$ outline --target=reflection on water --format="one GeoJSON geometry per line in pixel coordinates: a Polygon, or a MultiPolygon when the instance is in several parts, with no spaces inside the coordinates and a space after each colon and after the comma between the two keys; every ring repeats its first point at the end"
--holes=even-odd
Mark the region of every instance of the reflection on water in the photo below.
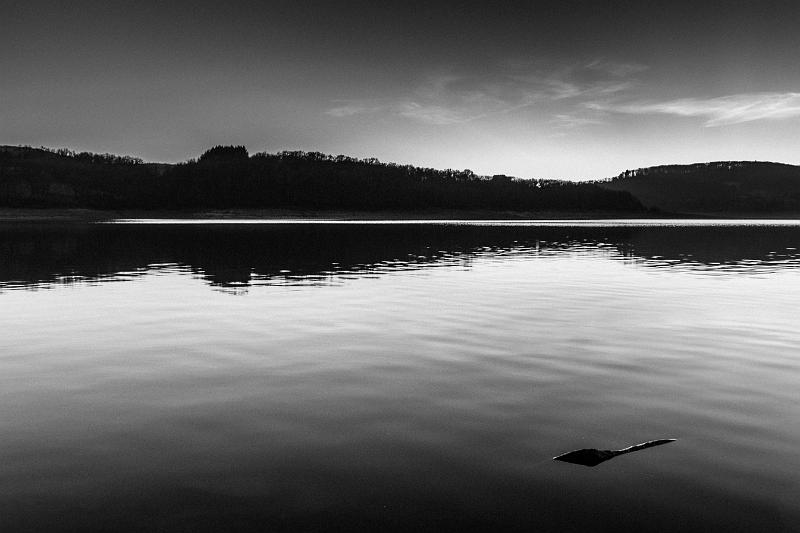
{"type": "Polygon", "coordinates": [[[0,531],[775,531],[793,531],[800,522],[800,430],[796,388],[800,379],[799,226],[582,224],[260,224],[0,225],[0,531]],[[675,443],[621,456],[591,469],[550,459],[566,450],[616,450],[637,442],[678,437],[675,443]]]}
{"type": "Polygon", "coordinates": [[[214,286],[231,287],[266,284],[316,284],[335,283],[350,277],[450,265],[467,266],[477,257],[490,258],[512,255],[585,254],[656,268],[673,268],[696,273],[709,272],[765,273],[800,265],[800,225],[680,225],[608,226],[604,223],[594,226],[584,222],[582,226],[513,224],[507,225],[439,224],[222,224],[52,225],[0,225],[0,287],[42,286],[92,280],[121,280],[164,269],[195,274],[214,286]]]}

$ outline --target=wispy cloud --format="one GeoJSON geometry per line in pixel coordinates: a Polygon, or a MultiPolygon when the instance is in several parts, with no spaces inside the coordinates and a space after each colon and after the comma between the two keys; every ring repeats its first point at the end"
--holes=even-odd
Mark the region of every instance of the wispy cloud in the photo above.
{"type": "Polygon", "coordinates": [[[566,129],[571,129],[584,126],[601,124],[604,122],[597,117],[568,113],[554,114],[551,123],[559,127],[566,129]]]}
{"type": "Polygon", "coordinates": [[[381,110],[381,106],[370,106],[362,104],[352,103],[345,103],[345,104],[328,109],[325,113],[331,116],[339,118],[347,117],[360,114],[373,112],[381,110]]]}
{"type": "Polygon", "coordinates": [[[761,120],[770,120],[800,117],[800,92],[760,92],[705,98],[691,97],[667,100],[635,99],[636,90],[641,88],[637,75],[649,68],[638,63],[596,59],[590,62],[548,70],[538,63],[509,62],[492,73],[476,76],[447,73],[430,76],[409,93],[391,98],[344,101],[326,111],[329,116],[341,118],[375,114],[398,117],[432,125],[447,126],[530,110],[529,118],[565,130],[598,124],[609,120],[611,113],[642,115],[667,115],[702,118],[706,127],[722,126],[761,120]]]}
{"type": "Polygon", "coordinates": [[[397,114],[404,117],[418,120],[426,123],[438,125],[445,125],[463,123],[479,117],[477,116],[470,116],[460,111],[437,105],[427,105],[409,101],[398,105],[397,114]]]}
{"type": "Polygon", "coordinates": [[[582,102],[605,99],[628,90],[635,85],[630,75],[646,68],[635,64],[603,62],[598,60],[585,65],[546,71],[540,67],[527,69],[517,65],[480,77],[447,73],[429,77],[410,93],[392,99],[344,101],[326,111],[329,116],[341,118],[373,114],[391,115],[434,125],[446,125],[459,124],[533,108],[545,116],[556,115],[553,124],[574,127],[598,122],[596,118],[586,118],[587,108],[581,108],[582,118],[568,119],[569,113],[560,108],[573,107],[582,102]]]}
{"type": "Polygon", "coordinates": [[[421,103],[417,101],[408,99],[400,99],[402,100],[366,103],[360,102],[345,103],[324,111],[327,115],[338,118],[343,118],[380,113],[403,117],[434,125],[446,125],[462,123],[480,118],[481,114],[468,114],[466,110],[461,110],[445,106],[428,103],[421,103]]]}
{"type": "Polygon", "coordinates": [[[610,74],[617,77],[627,77],[644,71],[649,69],[648,66],[640,63],[630,62],[617,62],[601,59],[597,59],[585,65],[585,68],[610,74]]]}
{"type": "Polygon", "coordinates": [[[728,125],[761,120],[800,117],[800,92],[764,92],[762,93],[739,94],[712,98],[686,98],[663,101],[615,102],[589,102],[584,105],[588,108],[599,111],[613,112],[629,114],[661,114],[688,117],[698,117],[706,119],[705,126],[710,127],[728,125]]]}
{"type": "Polygon", "coordinates": [[[633,87],[635,83],[629,82],[607,82],[607,81],[588,83],[582,83],[570,82],[557,78],[552,78],[545,81],[549,89],[547,96],[551,99],[555,100],[581,98],[597,98],[606,97],[629,89],[633,87]]]}

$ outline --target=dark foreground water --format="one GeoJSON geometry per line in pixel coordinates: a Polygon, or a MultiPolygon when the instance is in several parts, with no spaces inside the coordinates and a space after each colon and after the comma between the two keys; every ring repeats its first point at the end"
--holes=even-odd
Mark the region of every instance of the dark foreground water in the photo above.
{"type": "Polygon", "coordinates": [[[565,225],[332,224],[0,225],[0,531],[559,531],[798,531],[800,516],[800,225],[680,225],[565,225]],[[678,442],[623,456],[593,468],[550,461],[551,456],[582,447],[617,448],[656,438],[678,438],[678,442]]]}

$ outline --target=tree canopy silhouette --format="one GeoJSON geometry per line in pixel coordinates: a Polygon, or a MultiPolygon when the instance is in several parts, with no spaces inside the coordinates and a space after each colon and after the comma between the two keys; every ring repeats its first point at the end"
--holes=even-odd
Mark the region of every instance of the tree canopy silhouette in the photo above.
{"type": "Polygon", "coordinates": [[[362,159],[316,152],[290,151],[249,155],[244,146],[215,146],[196,159],[175,165],[148,164],[136,158],[43,149],[8,147],[0,150],[0,206],[68,206],[113,209],[296,208],[315,209],[383,210],[455,209],[533,211],[642,211],[641,203],[628,192],[608,190],[597,184],[550,180],[520,179],[503,175],[480,176],[469,170],[442,170],[381,162],[374,158],[362,159]]]}
{"type": "Polygon", "coordinates": [[[247,160],[249,156],[247,149],[243,146],[239,145],[240,146],[216,146],[208,150],[201,155],[198,162],[234,162],[247,160]]]}

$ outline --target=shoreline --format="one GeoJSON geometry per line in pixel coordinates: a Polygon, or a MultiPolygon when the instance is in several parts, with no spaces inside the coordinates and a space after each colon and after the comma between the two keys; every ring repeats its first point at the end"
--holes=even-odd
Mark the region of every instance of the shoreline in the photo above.
{"type": "Polygon", "coordinates": [[[800,213],[771,213],[767,215],[758,213],[698,213],[606,212],[524,211],[455,210],[379,211],[288,209],[234,209],[191,211],[163,210],[98,210],[78,208],[0,208],[0,223],[19,222],[80,222],[91,223],[127,219],[167,220],[172,219],[203,220],[283,220],[369,221],[384,220],[394,221],[445,220],[587,220],[622,219],[751,219],[773,220],[800,219],[800,213]]]}

